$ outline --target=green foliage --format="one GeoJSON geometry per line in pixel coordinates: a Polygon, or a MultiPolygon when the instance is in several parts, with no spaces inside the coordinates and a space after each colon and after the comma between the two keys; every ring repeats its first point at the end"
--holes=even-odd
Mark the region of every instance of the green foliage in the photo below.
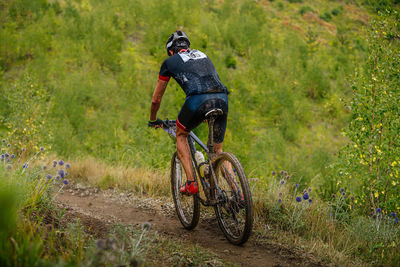
{"type": "Polygon", "coordinates": [[[329,22],[329,20],[330,22],[332,18],[331,13],[330,13],[327,11],[323,12],[322,15],[321,13],[319,17],[325,21],[329,22]]]}
{"type": "Polygon", "coordinates": [[[394,14],[387,13],[382,15],[372,23],[368,39],[369,57],[367,63],[356,74],[353,80],[353,96],[350,106],[352,113],[352,119],[348,127],[345,131],[351,142],[341,153],[341,157],[344,163],[344,179],[356,189],[362,202],[362,206],[366,212],[370,212],[380,207],[388,211],[400,210],[400,195],[399,183],[400,153],[399,135],[400,129],[399,109],[400,97],[400,78],[398,70],[400,69],[400,57],[399,59],[400,46],[395,36],[399,36],[398,20],[394,19],[394,14]]]}
{"type": "Polygon", "coordinates": [[[299,12],[300,12],[301,15],[303,15],[308,12],[314,13],[313,7],[312,9],[310,6],[306,5],[301,7],[299,12]]]}

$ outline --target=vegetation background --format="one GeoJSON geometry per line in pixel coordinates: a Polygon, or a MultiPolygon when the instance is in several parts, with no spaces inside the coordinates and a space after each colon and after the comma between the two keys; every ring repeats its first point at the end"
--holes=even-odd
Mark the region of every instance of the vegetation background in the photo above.
{"type": "MultiPolygon", "coordinates": [[[[367,261],[399,263],[399,231],[388,218],[388,227],[382,238],[376,236],[386,228],[377,226],[378,219],[400,211],[399,165],[399,90],[399,20],[397,0],[325,1],[182,0],[170,1],[115,0],[111,1],[85,0],[10,0],[0,2],[0,135],[8,139],[17,150],[25,146],[33,153],[41,145],[59,155],[80,162],[98,162],[114,166],[133,167],[145,173],[154,172],[162,175],[168,172],[170,158],[176,146],[166,135],[147,128],[151,97],[162,61],[167,57],[164,47],[167,37],[177,29],[183,29],[191,39],[192,47],[205,52],[214,63],[221,79],[230,91],[228,125],[224,148],[238,156],[248,175],[254,181],[253,190],[258,212],[266,210],[269,215],[261,220],[275,221],[280,228],[306,236],[310,229],[306,218],[301,225],[284,217],[293,211],[294,194],[312,190],[319,207],[310,210],[311,218],[323,218],[334,209],[333,221],[348,235],[347,241],[339,240],[331,246],[348,254],[360,256],[367,261]],[[288,208],[275,207],[282,189],[276,182],[285,181],[288,208]],[[362,232],[371,234],[347,251],[347,242],[362,232]],[[367,220],[371,229],[362,228],[367,220]]],[[[184,93],[175,82],[170,81],[159,114],[160,118],[175,118],[184,100],[184,93]]],[[[121,186],[123,178],[107,174],[95,181],[105,187],[121,186]]],[[[333,230],[330,237],[323,233],[326,224],[317,224],[320,229],[312,231],[322,242],[339,233],[333,230]]],[[[141,193],[160,195],[168,194],[168,189],[152,191],[149,179],[141,193]]],[[[204,140],[207,132],[204,124],[194,131],[204,140]]],[[[126,189],[138,187],[132,182],[126,189]]]]}

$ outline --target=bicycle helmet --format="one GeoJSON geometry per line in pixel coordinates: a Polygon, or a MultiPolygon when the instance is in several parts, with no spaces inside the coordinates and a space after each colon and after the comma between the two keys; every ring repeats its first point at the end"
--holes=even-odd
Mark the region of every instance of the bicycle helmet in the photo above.
{"type": "Polygon", "coordinates": [[[171,50],[175,53],[182,49],[185,49],[190,47],[190,41],[187,36],[183,31],[178,30],[172,34],[171,35],[168,39],[168,40],[166,44],[166,50],[168,55],[171,56],[173,55],[168,51],[171,50]]]}

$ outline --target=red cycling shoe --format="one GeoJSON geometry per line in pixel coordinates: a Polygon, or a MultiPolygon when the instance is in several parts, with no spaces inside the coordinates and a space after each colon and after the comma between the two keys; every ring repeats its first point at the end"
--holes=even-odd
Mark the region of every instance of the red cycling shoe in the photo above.
{"type": "Polygon", "coordinates": [[[189,185],[187,181],[183,186],[180,187],[180,193],[189,195],[193,195],[198,193],[199,191],[197,183],[194,181],[192,181],[189,185]]]}

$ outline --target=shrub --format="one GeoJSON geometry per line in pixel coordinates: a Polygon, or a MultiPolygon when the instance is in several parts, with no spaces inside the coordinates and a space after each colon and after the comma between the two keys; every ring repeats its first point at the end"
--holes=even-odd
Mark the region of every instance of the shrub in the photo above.
{"type": "Polygon", "coordinates": [[[319,16],[322,20],[329,22],[332,18],[331,14],[327,11],[324,12],[324,13],[319,16]]]}
{"type": "Polygon", "coordinates": [[[345,179],[356,188],[362,202],[361,207],[367,212],[372,212],[378,207],[390,210],[400,210],[400,190],[399,185],[400,157],[400,144],[397,139],[400,129],[399,109],[400,93],[400,78],[398,70],[400,69],[400,45],[393,40],[391,36],[399,36],[399,22],[390,13],[381,15],[378,19],[374,20],[369,31],[368,44],[369,57],[367,63],[355,75],[352,81],[353,97],[349,105],[352,112],[352,119],[345,133],[351,141],[343,150],[341,154],[345,179]]]}
{"type": "Polygon", "coordinates": [[[303,6],[299,9],[301,10],[299,11],[301,15],[303,15],[308,12],[314,13],[314,11],[310,6],[306,5],[307,6],[303,6]]]}

